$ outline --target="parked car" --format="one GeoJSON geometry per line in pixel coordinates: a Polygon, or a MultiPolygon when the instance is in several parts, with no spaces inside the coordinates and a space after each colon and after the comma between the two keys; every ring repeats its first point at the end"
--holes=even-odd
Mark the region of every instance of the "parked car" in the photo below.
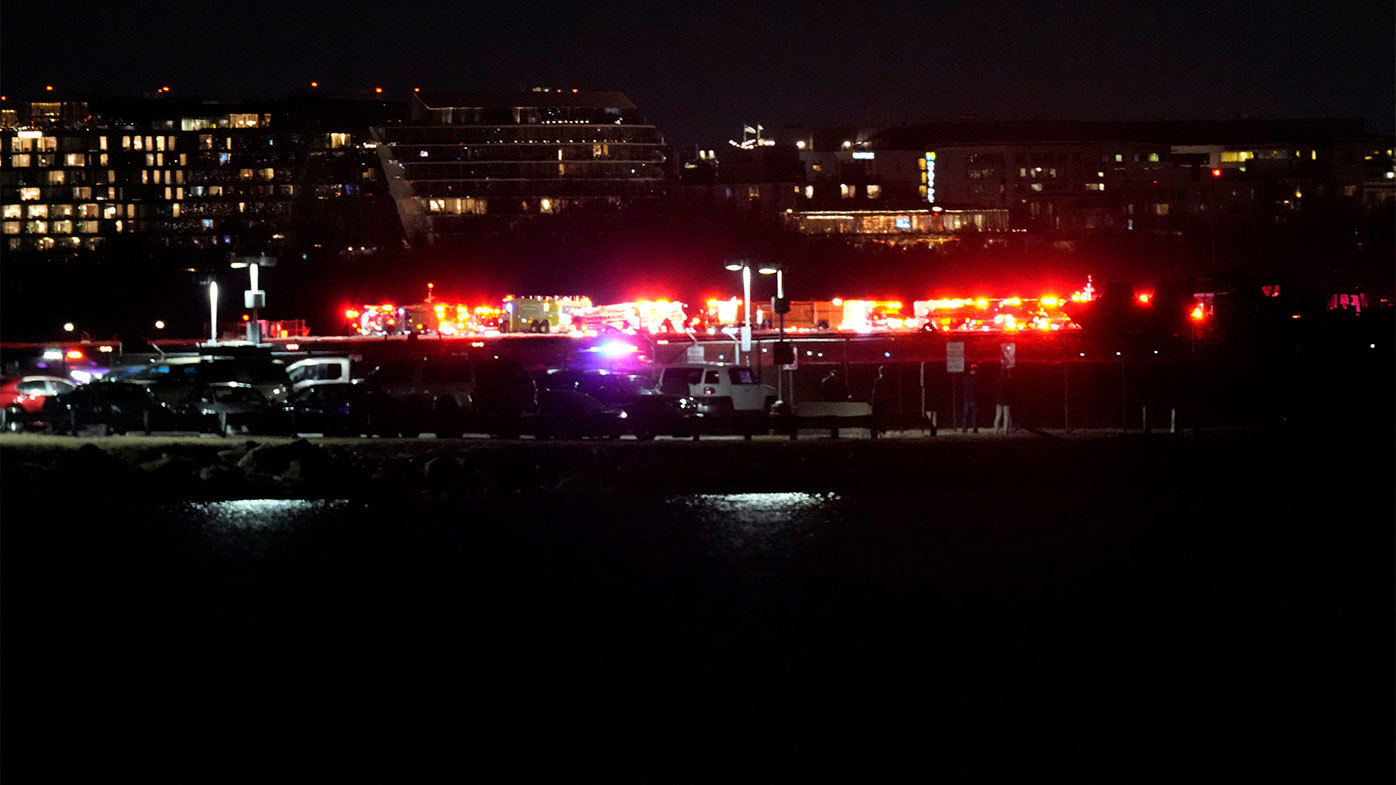
{"type": "Polygon", "coordinates": [[[176,357],[166,358],[122,375],[120,380],[148,387],[158,398],[172,405],[180,404],[195,386],[221,382],[237,382],[253,386],[270,401],[278,404],[285,400],[291,385],[285,366],[280,360],[257,358],[206,357],[176,357]]]}
{"type": "Polygon", "coordinates": [[[291,434],[320,433],[326,436],[391,435],[398,433],[400,429],[391,412],[374,399],[374,391],[362,384],[332,381],[311,383],[294,392],[283,408],[291,434]]]}
{"type": "Polygon", "coordinates": [[[406,435],[429,430],[440,436],[459,436],[468,426],[503,435],[517,435],[521,417],[537,411],[537,392],[535,384],[522,364],[506,360],[470,360],[455,358],[424,358],[416,360],[396,361],[379,366],[365,379],[364,386],[381,398],[379,405],[387,408],[390,404],[406,435]]]}
{"type": "Polygon", "coordinates": [[[675,434],[681,431],[683,415],[676,400],[663,394],[656,388],[650,374],[615,372],[603,369],[554,369],[539,377],[540,403],[542,407],[542,390],[573,390],[584,393],[603,404],[625,412],[624,432],[635,434],[638,439],[649,439],[658,434],[675,434]]]}
{"type": "Polygon", "coordinates": [[[537,414],[526,418],[526,429],[539,439],[556,438],[575,439],[584,438],[617,438],[627,432],[627,413],[621,409],[606,405],[590,395],[574,389],[545,389],[538,392],[539,408],[537,414]]]}
{"type": "Polygon", "coordinates": [[[761,416],[767,414],[776,397],[774,387],[758,383],[751,367],[721,364],[684,364],[664,368],[659,378],[658,391],[679,402],[698,416],[724,418],[761,416]]]}
{"type": "Polygon", "coordinates": [[[347,383],[361,381],[367,376],[368,369],[364,368],[361,361],[348,357],[312,357],[291,363],[286,369],[291,383],[291,393],[314,384],[328,382],[343,382],[347,383]]]}
{"type": "Polygon", "coordinates": [[[148,433],[153,430],[185,430],[189,424],[144,386],[131,383],[98,381],[77,388],[67,393],[46,398],[40,411],[30,419],[30,424],[38,428],[46,428],[55,433],[73,433],[95,432],[102,435],[141,431],[148,433]]]}
{"type": "Polygon", "coordinates": [[[276,430],[277,412],[269,400],[251,385],[238,382],[216,382],[197,386],[191,389],[185,400],[175,407],[175,412],[186,416],[201,429],[225,435],[240,433],[256,433],[276,430]]]}
{"type": "Polygon", "coordinates": [[[0,382],[0,412],[3,412],[4,428],[12,432],[23,430],[29,417],[39,412],[47,398],[69,392],[78,386],[72,382],[58,377],[43,375],[31,375],[6,379],[0,382]]]}

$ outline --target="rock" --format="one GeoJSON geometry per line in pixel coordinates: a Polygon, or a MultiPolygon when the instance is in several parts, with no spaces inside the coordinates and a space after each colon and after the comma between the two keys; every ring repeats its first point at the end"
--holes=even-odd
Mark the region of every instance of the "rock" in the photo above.
{"type": "Polygon", "coordinates": [[[142,463],[136,468],[151,480],[162,484],[179,485],[187,483],[201,468],[197,462],[185,456],[165,453],[156,459],[142,463]]]}
{"type": "Polygon", "coordinates": [[[285,472],[293,459],[303,459],[313,454],[317,454],[323,457],[323,452],[317,447],[304,439],[298,439],[286,444],[265,444],[252,447],[237,461],[237,466],[250,476],[255,475],[278,476],[285,472]]]}
{"type": "Polygon", "coordinates": [[[435,490],[451,490],[461,475],[461,465],[453,456],[441,455],[431,458],[426,462],[423,472],[428,486],[435,490]]]}

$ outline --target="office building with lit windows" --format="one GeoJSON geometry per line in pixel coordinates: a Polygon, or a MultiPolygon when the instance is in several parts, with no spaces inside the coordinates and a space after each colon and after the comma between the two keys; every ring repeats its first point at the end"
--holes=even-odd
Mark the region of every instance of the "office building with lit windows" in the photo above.
{"type": "Polygon", "coordinates": [[[1227,217],[1282,221],[1308,206],[1360,210],[1384,204],[1390,198],[1392,175],[1391,139],[1365,133],[1360,119],[1241,120],[1184,122],[963,122],[890,127],[788,128],[776,134],[777,144],[797,152],[805,169],[799,200],[788,221],[802,232],[862,234],[865,226],[875,234],[928,234],[917,227],[954,225],[974,230],[1061,233],[1106,230],[1173,232],[1215,212],[1227,217]],[[935,212],[971,218],[936,222],[935,212]]]}
{"type": "Polygon", "coordinates": [[[238,103],[159,98],[77,101],[6,102],[0,133],[0,209],[3,213],[3,248],[10,254],[40,253],[47,256],[92,252],[138,255],[161,249],[198,254],[307,252],[320,249],[362,253],[398,237],[398,228],[369,129],[395,118],[400,110],[382,101],[309,97],[270,102],[238,103]]]}
{"type": "Polygon", "coordinates": [[[413,94],[406,122],[381,128],[385,167],[409,241],[441,242],[452,236],[496,226],[508,226],[525,217],[583,215],[611,211],[665,195],[666,155],[663,138],[623,93],[537,87],[529,91],[502,93],[458,93],[426,91],[413,94]]]}

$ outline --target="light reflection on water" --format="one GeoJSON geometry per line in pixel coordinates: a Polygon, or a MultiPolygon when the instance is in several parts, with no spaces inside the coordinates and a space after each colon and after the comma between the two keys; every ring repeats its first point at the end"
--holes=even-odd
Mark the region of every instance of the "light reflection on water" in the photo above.
{"type": "Polygon", "coordinates": [[[221,527],[231,529],[258,529],[277,528],[292,524],[305,515],[344,507],[349,503],[343,500],[329,501],[290,499],[248,499],[242,500],[193,503],[188,506],[197,517],[221,527]]]}
{"type": "Polygon", "coordinates": [[[785,513],[813,509],[837,501],[838,495],[794,492],[774,492],[772,493],[746,493],[697,495],[680,498],[692,506],[709,508],[716,512],[761,513],[785,513]]]}

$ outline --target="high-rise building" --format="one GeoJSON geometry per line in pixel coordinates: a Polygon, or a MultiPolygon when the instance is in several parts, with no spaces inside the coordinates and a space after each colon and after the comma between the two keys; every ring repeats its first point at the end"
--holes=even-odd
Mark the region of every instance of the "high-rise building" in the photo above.
{"type": "Polygon", "coordinates": [[[579,214],[613,210],[665,195],[666,155],[663,138],[622,92],[535,88],[530,91],[499,93],[454,93],[430,90],[412,95],[408,121],[382,128],[384,163],[409,241],[438,242],[492,225],[508,225],[529,216],[579,214]]]}
{"type": "Polygon", "coordinates": [[[382,101],[304,97],[277,101],[239,103],[170,98],[69,101],[7,102],[0,135],[0,210],[5,252],[54,254],[100,251],[137,254],[170,248],[197,254],[305,252],[319,247],[357,254],[400,237],[370,129],[397,117],[402,108],[382,101]]]}

